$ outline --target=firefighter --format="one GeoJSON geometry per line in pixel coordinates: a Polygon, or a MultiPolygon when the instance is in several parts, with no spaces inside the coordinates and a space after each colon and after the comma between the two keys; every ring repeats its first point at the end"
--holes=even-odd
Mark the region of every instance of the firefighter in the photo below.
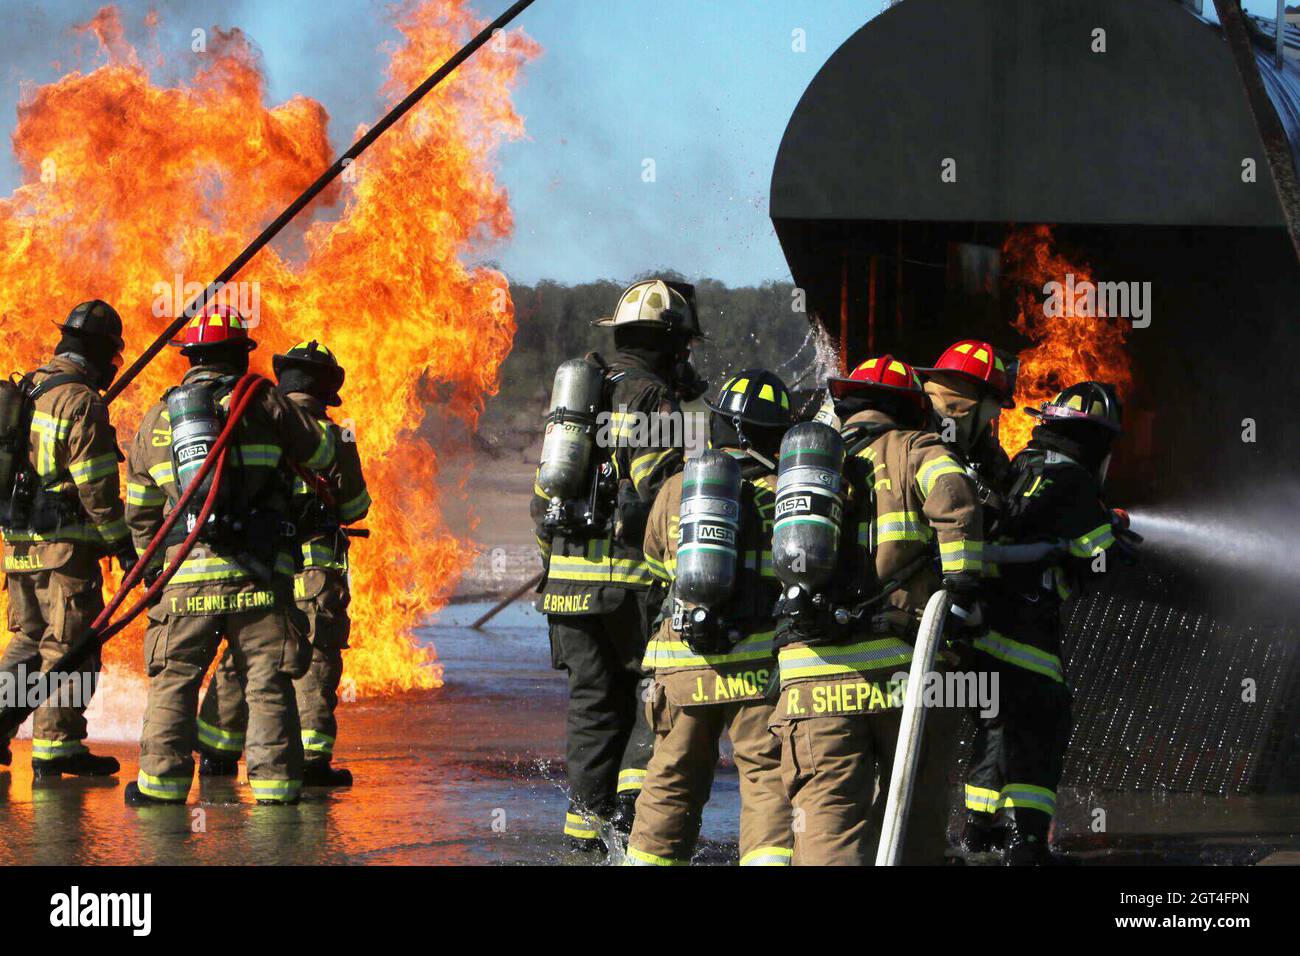
{"type": "MultiPolygon", "coordinates": [[[[778,633],[780,693],[773,726],[782,738],[782,774],[795,814],[794,861],[795,865],[870,865],[874,860],[898,736],[903,695],[898,676],[909,668],[919,618],[930,596],[942,586],[954,593],[953,620],[973,629],[979,622],[977,590],[982,567],[982,515],[973,483],[936,434],[926,430],[929,407],[921,381],[911,367],[888,355],[863,361],[848,377],[829,381],[846,457],[843,474],[847,491],[838,584],[846,614],[843,623],[831,614],[811,618],[810,625],[783,625],[778,633]]],[[[929,713],[904,849],[905,863],[941,863],[946,849],[948,770],[954,748],[957,711],[940,706],[929,713]]]]}
{"type": "MultiPolygon", "coordinates": [[[[22,379],[25,434],[16,434],[15,448],[25,451],[14,474],[18,492],[5,488],[3,568],[8,595],[10,641],[0,661],[0,679],[27,686],[24,674],[47,670],[82,635],[103,609],[100,558],[114,555],[124,571],[136,564],[136,554],[123,515],[118,469],[120,450],[101,391],[110,385],[121,366],[123,345],[121,317],[107,302],[94,300],[77,305],[61,325],[62,335],[52,360],[22,379]]],[[[112,775],[120,769],[116,758],[91,754],[84,745],[88,727],[83,713],[98,676],[100,661],[97,653],[82,671],[77,699],[54,695],[34,712],[32,763],[35,778],[75,775],[112,775]]],[[[8,740],[0,740],[0,766],[12,760],[8,740]]]]}
{"type": "MultiPolygon", "coordinates": [[[[679,567],[679,528],[684,511],[682,472],[665,482],[651,512],[645,538],[646,562],[669,590],[662,621],[647,647],[644,664],[656,677],[647,717],[656,736],[627,851],[627,865],[687,865],[694,851],[704,806],[710,794],[722,732],[729,734],[740,781],[740,865],[789,865],[792,856],[791,812],[781,779],[779,739],[769,731],[774,704],[766,699],[766,690],[775,665],[773,609],[781,590],[770,563],[776,468],[782,436],[793,422],[791,394],[777,375],[761,369],[746,369],[726,380],[710,408],[710,445],[739,462],[736,501],[722,499],[740,515],[733,534],[734,585],[720,606],[706,608],[705,623],[693,628],[676,587],[679,567]]],[[[709,563],[718,545],[707,544],[696,566],[706,588],[717,571],[709,563]]],[[[717,541],[719,536],[695,532],[692,541],[717,541]]],[[[690,479],[702,487],[710,483],[708,475],[690,479]]]]}
{"type": "Polygon", "coordinates": [[[692,285],[652,278],[632,285],[622,293],[613,316],[594,321],[594,326],[612,329],[616,354],[608,364],[595,352],[585,360],[598,370],[606,427],[598,433],[590,467],[594,518],[584,524],[555,519],[555,503],[537,482],[531,508],[546,571],[538,609],[547,614],[553,667],[567,672],[570,696],[567,719],[566,760],[570,791],[564,834],[571,849],[586,854],[606,851],[599,829],[607,824],[624,837],[628,834],[653,741],[642,707],[642,660],[649,632],[648,590],[654,580],[641,549],[651,503],[666,480],[683,466],[682,446],[672,441],[671,429],[641,427],[680,419],[680,401],[698,398],[704,387],[690,362],[692,342],[701,336],[692,285]]]}
{"type": "MultiPolygon", "coordinates": [[[[196,715],[200,685],[224,638],[232,649],[237,677],[249,705],[246,747],[249,782],[258,803],[295,803],[302,785],[303,748],[292,680],[304,674],[311,660],[305,625],[293,603],[292,539],[283,537],[289,506],[289,485],[283,478],[285,460],[312,470],[326,470],[335,460],[334,435],[307,411],[274,389],[263,389],[247,409],[226,457],[227,471],[208,527],[149,613],[144,655],[149,682],[138,779],[126,787],[127,804],[184,803],[191,787],[197,743],[196,715]]],[[[153,538],[183,492],[179,476],[193,474],[197,461],[189,454],[174,453],[195,434],[214,436],[222,425],[234,385],[249,369],[249,353],[256,347],[239,312],[227,306],[213,303],[187,325],[179,345],[192,366],[180,385],[146,412],[128,455],[127,521],[140,547],[153,538]]],[[[167,540],[166,561],[171,564],[199,507],[197,502],[167,540]]],[[[162,560],[148,571],[155,576],[162,560]]]]}
{"type": "Polygon", "coordinates": [[[1015,381],[1019,363],[994,348],[990,343],[976,340],[962,340],[945,349],[934,367],[917,369],[931,403],[933,427],[953,453],[959,455],[976,484],[985,505],[995,511],[1001,503],[997,493],[1004,485],[1009,472],[1009,459],[997,439],[996,424],[1002,409],[1014,408],[1015,381]]]}
{"type": "Polygon", "coordinates": [[[1121,405],[1112,385],[1089,381],[1071,386],[1038,408],[1025,410],[1039,420],[1028,446],[1013,459],[999,544],[1053,544],[1039,560],[1001,563],[985,583],[987,632],[973,641],[981,670],[998,670],[1001,690],[998,715],[979,720],[965,794],[967,821],[962,843],[968,851],[981,852],[992,849],[994,816],[1000,811],[1008,824],[1004,861],[1012,866],[1049,863],[1048,837],[1071,726],[1071,700],[1061,652],[1064,603],[1101,578],[1133,541],[1101,496],[1113,444],[1121,429],[1121,405]]]}
{"type": "MultiPolygon", "coordinates": [[[[294,681],[305,758],[303,778],[304,786],[350,786],[353,778],[348,770],[331,766],[337,734],[336,708],[343,667],[342,650],[346,648],[350,629],[349,539],[342,529],[365,518],[371,504],[356,445],[329,417],[327,408],[339,406],[345,371],[329,348],[313,339],[297,345],[272,360],[280,392],[331,431],[337,451],[336,462],[323,474],[295,471],[290,477],[293,487],[291,510],[301,551],[294,587],[296,603],[309,622],[312,659],[308,672],[294,681]]],[[[247,728],[247,706],[237,676],[234,650],[228,643],[199,709],[198,730],[201,776],[234,776],[243,747],[247,728]]]]}

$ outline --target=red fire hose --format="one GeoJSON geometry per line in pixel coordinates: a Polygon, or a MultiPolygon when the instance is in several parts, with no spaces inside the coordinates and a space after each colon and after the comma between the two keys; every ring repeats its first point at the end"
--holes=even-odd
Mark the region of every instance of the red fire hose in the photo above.
{"type": "MultiPolygon", "coordinates": [[[[192,551],[215,505],[224,475],[226,451],[237,427],[251,402],[262,389],[270,384],[268,379],[250,373],[241,378],[232,391],[226,424],[210,450],[203,464],[131,570],[127,573],[114,597],[92,623],[90,629],[61,657],[46,672],[47,685],[57,675],[74,671],[88,654],[96,650],[127,626],[158,597],[192,551]],[[186,510],[209,474],[213,476],[212,483],[194,526],[183,542],[179,553],[134,606],[120,620],[109,623],[130,592],[142,578],[145,571],[179,518],[186,510]]],[[[41,702],[28,700],[21,705],[0,709],[0,734],[7,734],[18,727],[41,702]]]]}

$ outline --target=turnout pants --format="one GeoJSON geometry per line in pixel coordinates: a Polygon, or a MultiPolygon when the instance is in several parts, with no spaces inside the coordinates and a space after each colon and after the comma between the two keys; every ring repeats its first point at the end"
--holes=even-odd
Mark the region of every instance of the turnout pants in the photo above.
{"type": "Polygon", "coordinates": [[[600,822],[613,814],[616,794],[639,794],[654,741],[642,704],[642,684],[646,681],[641,664],[648,636],[643,596],[635,592],[626,592],[622,601],[612,612],[596,615],[548,615],[553,667],[567,672],[569,688],[566,739],[566,761],[570,797],[564,833],[579,839],[596,839],[600,822]]]}
{"type": "Polygon", "coordinates": [[[1010,666],[1000,668],[1000,710],[995,717],[981,717],[975,713],[976,735],[965,787],[965,809],[987,815],[990,824],[1000,810],[1019,827],[1045,836],[1056,811],[1056,793],[1062,774],[1071,728],[1071,698],[1065,684],[1010,666]]]}
{"type": "MultiPolygon", "coordinates": [[[[300,578],[305,584],[302,593],[312,595],[295,603],[307,618],[312,657],[306,673],[293,680],[305,761],[309,765],[329,765],[333,757],[338,732],[336,712],[343,669],[342,650],[348,647],[350,594],[345,572],[311,569],[300,578]]],[[[245,748],[248,724],[248,710],[242,685],[238,679],[233,648],[228,644],[203,698],[198,721],[199,750],[224,759],[238,760],[245,748]]]]}
{"type": "Polygon", "coordinates": [[[194,771],[193,752],[198,746],[196,720],[200,684],[224,637],[231,655],[236,680],[248,705],[248,724],[246,742],[249,783],[257,800],[287,802],[297,799],[301,788],[303,753],[292,678],[303,673],[307,664],[306,644],[284,609],[272,609],[207,616],[177,616],[161,611],[161,606],[152,609],[144,647],[149,686],[142,738],[138,784],[142,792],[156,798],[181,802],[187,798],[194,771]]]}
{"type": "MultiPolygon", "coordinates": [[[[5,576],[8,593],[8,628],[12,636],[0,661],[0,680],[14,680],[14,693],[31,688],[29,675],[45,671],[83,635],[103,609],[102,584],[98,562],[88,550],[78,549],[71,560],[59,570],[13,573],[5,576]]],[[[98,653],[80,667],[75,682],[62,688],[49,687],[52,696],[36,710],[33,716],[33,762],[75,755],[86,751],[87,724],[83,712],[94,690],[101,664],[98,653]]]]}
{"type": "Polygon", "coordinates": [[[668,701],[662,687],[656,686],[654,695],[646,706],[656,740],[637,807],[626,859],[627,865],[688,865],[697,844],[703,809],[709,798],[719,753],[719,740],[725,729],[732,739],[740,791],[740,865],[790,865],[792,852],[791,809],[781,777],[781,741],[769,728],[775,707],[763,700],[681,708],[668,701]]]}
{"type": "MultiPolygon", "coordinates": [[[[782,744],[782,775],[794,812],[794,865],[874,865],[897,743],[902,711],[891,710],[873,714],[822,716],[787,720],[778,726],[782,744]]],[[[902,860],[905,865],[942,864],[947,843],[949,803],[948,775],[955,750],[959,710],[939,707],[928,709],[916,784],[904,841],[902,860]]]]}

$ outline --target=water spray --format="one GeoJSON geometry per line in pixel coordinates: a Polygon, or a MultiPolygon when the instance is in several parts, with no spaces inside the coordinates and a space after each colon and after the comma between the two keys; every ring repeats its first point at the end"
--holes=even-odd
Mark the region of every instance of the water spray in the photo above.
{"type": "Polygon", "coordinates": [[[1249,572],[1282,580],[1295,580],[1294,542],[1300,539],[1300,522],[1293,502],[1287,502],[1285,496],[1260,495],[1248,505],[1227,507],[1211,504],[1195,508],[1141,508],[1131,512],[1132,529],[1147,538],[1147,549],[1202,566],[1237,572],[1249,572]]]}

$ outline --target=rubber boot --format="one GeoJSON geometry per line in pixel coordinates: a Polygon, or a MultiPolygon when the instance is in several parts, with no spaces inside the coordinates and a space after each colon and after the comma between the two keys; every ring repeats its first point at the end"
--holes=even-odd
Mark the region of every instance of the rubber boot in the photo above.
{"type": "Polygon", "coordinates": [[[238,776],[238,758],[217,757],[201,751],[199,769],[199,776],[212,778],[238,776]]]}
{"type": "Polygon", "coordinates": [[[174,805],[184,805],[184,801],[169,801],[150,796],[140,791],[137,781],[129,781],[124,789],[124,803],[129,806],[151,806],[174,805]]]}
{"type": "Polygon", "coordinates": [[[581,838],[570,836],[565,836],[566,846],[569,852],[586,857],[604,856],[608,852],[605,842],[598,838],[581,838]]]}
{"type": "Polygon", "coordinates": [[[961,849],[968,854],[987,854],[994,850],[994,823],[995,815],[967,809],[960,845],[961,849]]]}
{"type": "Polygon", "coordinates": [[[64,774],[76,776],[107,776],[115,774],[119,771],[120,765],[117,759],[109,756],[100,756],[87,752],[46,760],[33,760],[32,764],[34,780],[57,778],[64,774]]]}
{"type": "Polygon", "coordinates": [[[1030,824],[1023,821],[1014,821],[1008,835],[1004,859],[1004,864],[1008,866],[1036,866],[1051,865],[1053,861],[1048,842],[1048,828],[1051,821],[1034,821],[1030,824]]]}
{"type": "Polygon", "coordinates": [[[315,787],[352,787],[353,777],[349,770],[342,768],[334,768],[327,762],[310,762],[304,765],[303,785],[315,787]]]}
{"type": "Polygon", "coordinates": [[[634,821],[636,800],[638,792],[624,792],[617,795],[615,801],[615,809],[610,818],[610,825],[614,832],[623,838],[624,845],[630,837],[634,821]]]}

